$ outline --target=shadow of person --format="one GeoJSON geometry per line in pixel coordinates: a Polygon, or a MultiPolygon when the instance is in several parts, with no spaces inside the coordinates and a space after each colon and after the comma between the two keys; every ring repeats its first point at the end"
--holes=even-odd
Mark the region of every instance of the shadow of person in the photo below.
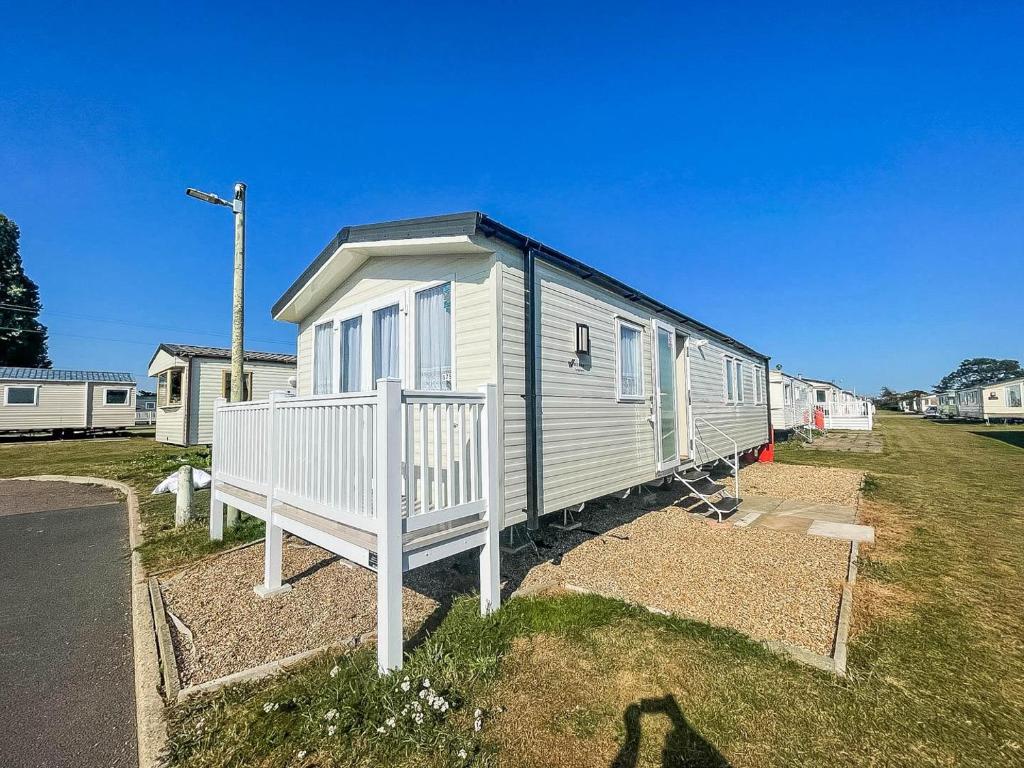
{"type": "Polygon", "coordinates": [[[611,768],[635,768],[638,764],[641,745],[642,719],[644,715],[666,715],[673,727],[665,738],[661,753],[661,766],[665,768],[672,767],[729,768],[730,764],[718,750],[708,742],[689,724],[673,694],[654,699],[643,699],[628,706],[623,715],[626,735],[622,746],[611,764],[611,768]]]}

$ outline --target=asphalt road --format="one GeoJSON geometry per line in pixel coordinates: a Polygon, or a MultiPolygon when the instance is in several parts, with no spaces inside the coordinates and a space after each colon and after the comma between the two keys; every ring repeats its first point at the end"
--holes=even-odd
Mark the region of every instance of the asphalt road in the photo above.
{"type": "Polygon", "coordinates": [[[124,506],[107,490],[68,484],[0,481],[0,767],[5,768],[117,768],[137,765],[127,517],[124,506]]]}

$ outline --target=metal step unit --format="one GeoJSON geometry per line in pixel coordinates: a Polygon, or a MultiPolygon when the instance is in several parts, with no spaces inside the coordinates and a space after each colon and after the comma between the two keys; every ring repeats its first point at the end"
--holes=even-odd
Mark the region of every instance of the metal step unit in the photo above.
{"type": "Polygon", "coordinates": [[[712,480],[708,472],[700,469],[693,469],[682,473],[675,473],[675,477],[695,496],[701,500],[716,515],[719,522],[723,522],[723,517],[735,513],[739,508],[743,499],[724,493],[727,487],[712,480]],[[724,494],[718,501],[712,501],[711,498],[719,494],[724,494]]]}

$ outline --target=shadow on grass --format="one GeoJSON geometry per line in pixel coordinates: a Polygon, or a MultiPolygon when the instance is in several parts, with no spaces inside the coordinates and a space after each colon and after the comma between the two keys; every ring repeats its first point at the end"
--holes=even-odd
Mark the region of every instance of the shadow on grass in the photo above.
{"type": "Polygon", "coordinates": [[[638,765],[643,724],[642,720],[645,715],[663,715],[668,717],[673,729],[666,735],[661,754],[661,765],[665,768],[669,766],[713,766],[717,768],[727,768],[730,764],[720,752],[697,732],[688,722],[673,694],[655,699],[641,699],[639,703],[630,704],[624,712],[625,742],[611,764],[611,768],[634,768],[638,765]]]}
{"type": "Polygon", "coordinates": [[[1024,430],[996,430],[994,431],[973,431],[972,434],[1001,441],[1019,448],[1024,448],[1024,430]]]}

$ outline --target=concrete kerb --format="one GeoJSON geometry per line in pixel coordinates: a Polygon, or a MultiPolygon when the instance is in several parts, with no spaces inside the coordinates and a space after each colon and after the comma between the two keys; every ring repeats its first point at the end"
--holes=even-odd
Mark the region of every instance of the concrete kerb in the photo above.
{"type": "Polygon", "coordinates": [[[133,489],[124,483],[103,478],[56,475],[38,475],[14,478],[20,480],[98,485],[116,490],[125,496],[129,522],[129,543],[131,550],[132,621],[138,758],[140,768],[158,768],[167,740],[167,727],[163,703],[160,693],[161,677],[157,646],[156,632],[147,576],[137,549],[141,541],[141,524],[137,496],[133,489]]]}

